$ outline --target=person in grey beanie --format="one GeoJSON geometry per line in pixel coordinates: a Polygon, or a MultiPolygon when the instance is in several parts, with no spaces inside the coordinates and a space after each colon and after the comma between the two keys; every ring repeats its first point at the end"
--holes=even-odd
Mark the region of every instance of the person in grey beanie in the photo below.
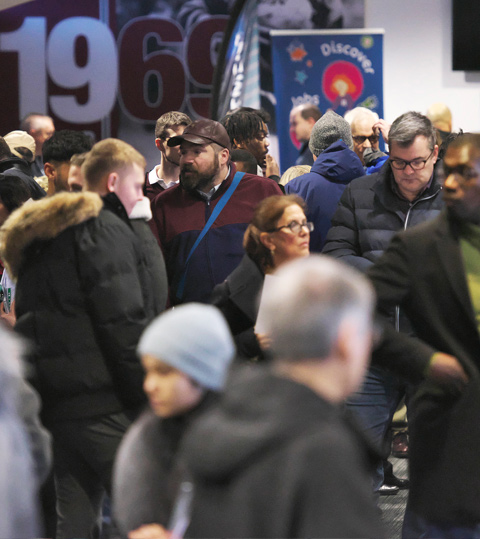
{"type": "Polygon", "coordinates": [[[285,187],[286,194],[296,194],[302,197],[307,204],[308,210],[306,214],[307,220],[314,223],[314,229],[310,236],[310,252],[320,252],[325,242],[326,236],[331,225],[331,220],[341,196],[344,190],[350,181],[364,174],[364,170],[360,160],[353,150],[353,143],[350,126],[344,119],[332,110],[328,110],[315,124],[310,137],[309,146],[315,160],[310,172],[293,179],[285,187]]]}
{"type": "Polygon", "coordinates": [[[332,110],[328,110],[315,124],[312,131],[309,143],[309,148],[314,156],[317,157],[332,144],[341,139],[347,147],[353,150],[353,141],[350,126],[346,120],[332,110]]]}
{"type": "Polygon", "coordinates": [[[145,532],[145,528],[152,528],[161,534],[169,520],[180,479],[176,462],[176,454],[184,434],[190,424],[215,402],[224,385],[229,366],[234,357],[235,347],[227,323],[217,308],[206,304],[188,303],[163,313],[151,322],[142,335],[137,348],[145,373],[144,390],[148,398],[150,406],[130,428],[124,438],[117,454],[114,470],[113,495],[113,511],[116,525],[123,537],[134,537],[145,532]]]}

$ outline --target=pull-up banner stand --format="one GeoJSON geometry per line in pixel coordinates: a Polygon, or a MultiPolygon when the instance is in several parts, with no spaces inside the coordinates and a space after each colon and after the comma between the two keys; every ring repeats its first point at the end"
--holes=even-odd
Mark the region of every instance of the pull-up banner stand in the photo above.
{"type": "Polygon", "coordinates": [[[297,157],[300,144],[289,131],[289,115],[292,108],[303,103],[312,103],[318,106],[323,114],[330,108],[342,116],[349,110],[358,106],[368,107],[383,118],[383,29],[359,29],[353,30],[271,31],[272,47],[272,60],[276,105],[276,114],[280,153],[280,166],[283,171],[294,164],[297,157]]]}

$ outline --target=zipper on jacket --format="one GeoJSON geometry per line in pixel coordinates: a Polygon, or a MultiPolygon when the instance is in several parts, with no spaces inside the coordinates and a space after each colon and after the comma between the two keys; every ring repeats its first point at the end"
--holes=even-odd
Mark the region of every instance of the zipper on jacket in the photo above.
{"type": "Polygon", "coordinates": [[[442,188],[440,187],[436,192],[427,197],[419,199],[413,202],[408,209],[404,223],[404,230],[406,230],[408,226],[408,222],[410,215],[411,211],[418,203],[429,200],[437,196],[440,192],[442,188]]]}
{"type": "MultiPolygon", "coordinates": [[[[408,222],[410,217],[411,211],[418,203],[429,200],[437,196],[440,192],[442,188],[440,186],[439,189],[434,193],[427,197],[419,199],[411,204],[408,210],[405,219],[403,228],[405,231],[408,227],[408,222]]],[[[400,330],[400,306],[396,304],[395,309],[394,321],[395,329],[398,333],[400,330]]]]}

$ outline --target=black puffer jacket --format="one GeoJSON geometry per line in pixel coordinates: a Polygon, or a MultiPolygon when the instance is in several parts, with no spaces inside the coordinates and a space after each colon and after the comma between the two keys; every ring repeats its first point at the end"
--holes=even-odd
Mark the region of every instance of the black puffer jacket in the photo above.
{"type": "Polygon", "coordinates": [[[62,193],[22,207],[12,214],[0,231],[0,253],[13,278],[18,278],[16,294],[17,331],[32,342],[30,358],[35,367],[35,381],[43,402],[44,421],[86,417],[117,412],[126,409],[136,409],[145,402],[142,388],[143,372],[136,355],[136,346],[141,333],[154,315],[152,304],[145,296],[148,280],[137,239],[132,230],[116,216],[104,209],[101,197],[92,193],[62,193]]]}
{"type": "Polygon", "coordinates": [[[336,258],[340,258],[346,263],[362,271],[366,271],[386,249],[395,233],[403,229],[408,228],[436,217],[444,206],[441,194],[441,186],[434,177],[429,187],[416,201],[409,202],[401,198],[395,193],[393,185],[394,179],[388,161],[379,172],[353,180],[344,191],[332,220],[332,226],[328,233],[325,245],[322,252],[336,258]]]}

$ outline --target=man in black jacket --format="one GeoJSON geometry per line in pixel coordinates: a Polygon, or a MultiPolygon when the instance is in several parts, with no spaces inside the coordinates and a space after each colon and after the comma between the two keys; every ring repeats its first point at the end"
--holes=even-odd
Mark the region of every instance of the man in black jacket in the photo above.
{"type": "MultiPolygon", "coordinates": [[[[389,131],[390,157],[379,172],[356,179],[349,183],[342,195],[338,208],[332,219],[332,226],[329,230],[323,252],[363,271],[367,270],[383,252],[396,232],[437,217],[444,205],[440,195],[441,186],[436,177],[434,167],[438,153],[435,130],[427,117],[415,112],[407,112],[395,120],[389,131]]],[[[369,370],[362,388],[347,400],[349,407],[376,443],[383,444],[397,406],[407,390],[407,385],[404,379],[386,371],[380,367],[373,366],[369,370]]],[[[391,318],[397,329],[409,332],[408,320],[392,308],[391,318]]],[[[383,466],[379,465],[374,480],[374,490],[380,489],[384,479],[383,466]]]]}
{"type": "MultiPolygon", "coordinates": [[[[146,401],[142,389],[143,371],[136,355],[136,345],[145,326],[157,314],[141,245],[130,227],[110,211],[106,210],[100,197],[93,193],[60,193],[21,208],[3,227],[0,242],[1,255],[13,277],[18,278],[16,294],[17,331],[32,342],[30,360],[34,367],[35,383],[42,399],[44,423],[53,435],[58,522],[56,538],[97,537],[101,504],[104,492],[110,492],[112,467],[116,451],[124,433],[146,401]]],[[[132,147],[108,163],[122,187],[124,204],[128,209],[135,204],[137,187],[142,192],[145,161],[132,147]]]]}
{"type": "Polygon", "coordinates": [[[478,285],[480,274],[480,136],[466,134],[457,138],[448,148],[444,158],[445,178],[443,194],[447,208],[436,219],[398,234],[384,254],[368,272],[378,294],[378,305],[382,314],[388,313],[392,306],[399,305],[409,317],[417,339],[387,329],[384,340],[374,356],[375,360],[415,380],[428,379],[419,388],[411,404],[412,416],[409,427],[411,439],[410,454],[411,485],[403,533],[405,539],[424,537],[478,537],[480,532],[480,466],[479,441],[480,392],[479,329],[480,297],[478,285]]]}

